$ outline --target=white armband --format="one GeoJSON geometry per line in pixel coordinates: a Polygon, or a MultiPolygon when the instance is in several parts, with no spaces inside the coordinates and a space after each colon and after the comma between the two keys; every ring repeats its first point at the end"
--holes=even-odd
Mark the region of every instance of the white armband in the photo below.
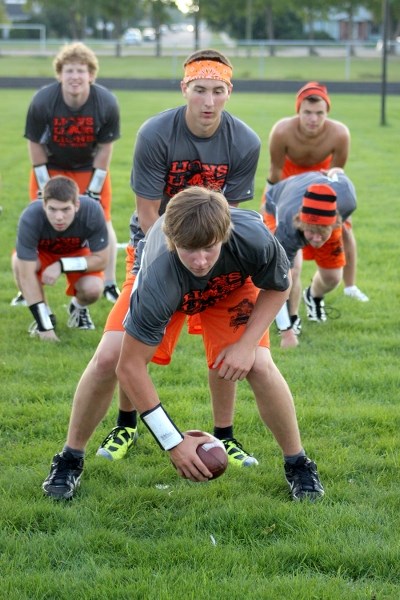
{"type": "Polygon", "coordinates": [[[171,450],[183,441],[183,436],[179,430],[178,430],[173,422],[160,403],[159,405],[152,409],[141,414],[142,419],[160,446],[164,450],[171,450]]]}
{"type": "Polygon", "coordinates": [[[289,314],[287,303],[286,301],[278,313],[275,318],[275,321],[277,326],[280,331],[284,331],[289,330],[292,326],[291,320],[289,314]]]}
{"type": "Polygon", "coordinates": [[[91,192],[96,194],[100,194],[102,190],[107,174],[107,170],[97,168],[94,169],[92,177],[90,181],[87,189],[91,192]]]}
{"type": "Polygon", "coordinates": [[[60,265],[61,263],[61,268],[62,272],[66,273],[71,272],[83,272],[87,270],[87,261],[85,257],[81,256],[82,257],[76,256],[78,257],[66,257],[59,259],[60,265]]]}
{"type": "Polygon", "coordinates": [[[45,185],[50,179],[50,178],[48,170],[46,163],[41,165],[33,166],[33,168],[37,183],[39,190],[43,191],[43,189],[45,185]]]}
{"type": "Polygon", "coordinates": [[[43,301],[30,305],[29,308],[33,315],[38,326],[38,330],[42,332],[45,331],[53,330],[54,326],[51,320],[45,303],[43,301]]]}

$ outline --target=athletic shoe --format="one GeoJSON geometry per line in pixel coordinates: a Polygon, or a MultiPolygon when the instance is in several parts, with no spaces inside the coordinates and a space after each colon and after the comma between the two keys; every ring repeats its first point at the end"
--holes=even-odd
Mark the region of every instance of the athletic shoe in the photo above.
{"type": "Polygon", "coordinates": [[[91,330],[96,329],[92,321],[90,316],[89,309],[85,307],[81,308],[80,309],[74,306],[71,302],[68,308],[69,318],[67,323],[68,327],[72,328],[76,328],[84,330],[91,330]]]}
{"type": "Polygon", "coordinates": [[[307,316],[310,321],[323,322],[327,320],[324,301],[323,298],[320,298],[312,296],[310,290],[310,286],[303,291],[303,298],[306,305],[307,312],[307,316]]]}
{"type": "Polygon", "coordinates": [[[301,334],[302,326],[301,318],[296,315],[292,315],[290,316],[291,322],[291,327],[296,336],[298,336],[301,334]]]}
{"type": "Polygon", "coordinates": [[[27,306],[27,303],[22,293],[22,292],[19,291],[17,295],[11,300],[10,305],[13,306],[27,306]]]}
{"type": "MultiPolygon", "coordinates": [[[[32,338],[39,334],[38,324],[34,320],[28,328],[28,332],[32,338]]],[[[56,324],[57,322],[55,314],[51,313],[49,317],[54,329],[56,328],[56,324]]]]}
{"type": "Polygon", "coordinates": [[[120,295],[120,291],[118,287],[114,284],[113,285],[109,285],[105,286],[103,292],[103,296],[109,301],[113,303],[115,303],[120,295]]]}
{"type": "Polygon", "coordinates": [[[125,457],[130,449],[134,444],[138,437],[137,428],[136,428],[118,426],[113,429],[103,441],[96,453],[97,456],[103,457],[111,461],[119,460],[125,457]]]}
{"type": "Polygon", "coordinates": [[[228,460],[231,465],[238,467],[244,467],[255,466],[259,464],[256,458],[251,455],[245,451],[241,444],[234,438],[221,439],[223,444],[228,455],[228,460]]]}
{"type": "Polygon", "coordinates": [[[355,285],[344,288],[344,294],[349,297],[356,299],[361,302],[369,302],[369,298],[356,286],[355,285]]]}
{"type": "Polygon", "coordinates": [[[305,456],[303,456],[298,458],[295,464],[290,464],[286,462],[284,463],[285,476],[290,489],[291,498],[295,501],[301,501],[307,499],[314,501],[324,496],[324,489],[319,479],[316,464],[305,456]]]}
{"type": "Polygon", "coordinates": [[[84,462],[84,458],[76,458],[71,452],[63,452],[54,456],[51,466],[50,473],[43,483],[42,488],[45,494],[50,497],[60,500],[65,499],[67,500],[72,498],[80,483],[80,479],[82,474],[84,462]]]}

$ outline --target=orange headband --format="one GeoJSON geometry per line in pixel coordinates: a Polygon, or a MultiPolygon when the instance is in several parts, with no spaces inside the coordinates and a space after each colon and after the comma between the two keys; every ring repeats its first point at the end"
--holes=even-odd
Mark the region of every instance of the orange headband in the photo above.
{"type": "Polygon", "coordinates": [[[296,101],[295,105],[297,114],[299,112],[301,103],[309,97],[312,96],[316,96],[322,98],[327,104],[328,110],[329,112],[331,104],[327,89],[327,88],[317,82],[309,82],[304,86],[300,89],[296,96],[296,101]]]}
{"type": "Polygon", "coordinates": [[[221,80],[229,86],[231,86],[232,68],[218,61],[212,60],[201,60],[197,61],[194,61],[185,66],[183,82],[188,83],[194,80],[206,79],[221,80]]]}

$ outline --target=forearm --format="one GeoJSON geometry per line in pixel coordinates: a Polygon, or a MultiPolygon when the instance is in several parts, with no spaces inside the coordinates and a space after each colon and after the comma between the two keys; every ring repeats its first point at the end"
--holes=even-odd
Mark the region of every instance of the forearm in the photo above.
{"type": "Polygon", "coordinates": [[[107,144],[99,144],[93,161],[93,169],[97,169],[96,168],[108,171],[110,165],[112,156],[113,148],[113,143],[107,144]]]}

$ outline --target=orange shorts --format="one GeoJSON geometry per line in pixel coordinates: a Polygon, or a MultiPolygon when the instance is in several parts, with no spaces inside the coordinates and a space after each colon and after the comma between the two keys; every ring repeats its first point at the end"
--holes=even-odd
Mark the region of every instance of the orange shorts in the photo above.
{"type": "MultiPolygon", "coordinates": [[[[188,327],[190,333],[202,333],[209,367],[213,365],[217,356],[222,349],[238,340],[241,336],[249,315],[258,295],[259,291],[248,277],[243,287],[239,288],[223,300],[217,302],[215,306],[207,308],[204,312],[193,315],[189,320],[195,318],[194,324],[198,323],[200,331],[196,327],[194,332],[188,327]]],[[[135,277],[131,272],[134,261],[134,249],[129,245],[126,249],[126,278],[122,287],[120,296],[110,312],[105,325],[104,331],[124,331],[123,322],[129,309],[131,293],[135,277]]],[[[165,334],[151,361],[161,365],[169,364],[186,318],[184,313],[176,312],[172,317],[166,328],[165,334]]],[[[269,333],[267,329],[259,344],[269,348],[269,333]]]]}
{"type": "Polygon", "coordinates": [[[304,260],[314,260],[319,267],[326,269],[342,268],[346,264],[342,234],[342,228],[339,227],[334,229],[331,236],[325,244],[320,248],[313,248],[312,246],[308,245],[303,248],[303,256],[304,260]]]}
{"type": "Polygon", "coordinates": [[[275,234],[275,233],[277,226],[276,220],[274,216],[270,214],[268,214],[264,209],[262,213],[264,223],[266,226],[271,232],[271,233],[275,234]]]}
{"type": "MultiPolygon", "coordinates": [[[[78,184],[80,195],[84,195],[90,182],[93,172],[92,170],[83,172],[63,170],[57,170],[51,169],[48,174],[52,177],[56,175],[63,175],[72,179],[78,184]]],[[[109,173],[107,173],[101,193],[101,203],[106,221],[111,221],[111,210],[112,196],[111,179],[109,173]]],[[[38,188],[36,178],[32,169],[30,176],[29,191],[31,200],[37,199],[38,188]]]]}
{"type": "MultiPolygon", "coordinates": [[[[211,368],[221,350],[239,340],[243,333],[248,320],[259,293],[259,289],[255,287],[249,277],[243,286],[237,289],[223,300],[218,301],[215,305],[196,315],[199,319],[201,326],[208,367],[211,368]]],[[[166,333],[151,362],[163,365],[169,364],[186,317],[183,313],[176,312],[172,317],[166,329],[166,333]]],[[[269,331],[267,329],[258,345],[270,348],[269,331]]]]}
{"type": "MultiPolygon", "coordinates": [[[[87,276],[94,276],[103,279],[103,272],[99,271],[94,271],[89,273],[85,272],[80,273],[74,272],[68,273],[64,273],[67,280],[66,295],[73,296],[76,294],[75,284],[80,279],[87,276]]],[[[60,259],[60,255],[49,252],[38,251],[38,258],[40,262],[40,269],[37,274],[41,281],[41,275],[44,269],[60,259]]],[[[82,248],[76,251],[68,253],[68,257],[82,256],[90,254],[90,250],[87,248],[82,248]]]]}

